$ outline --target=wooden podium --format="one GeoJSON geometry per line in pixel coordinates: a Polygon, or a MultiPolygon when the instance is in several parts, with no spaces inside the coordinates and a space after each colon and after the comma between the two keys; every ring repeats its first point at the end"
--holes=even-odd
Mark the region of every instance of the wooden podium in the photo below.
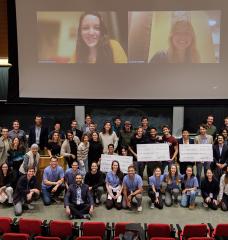
{"type": "MultiPolygon", "coordinates": [[[[45,168],[50,165],[50,158],[51,160],[50,156],[42,155],[44,156],[40,156],[39,164],[38,168],[37,177],[39,183],[41,186],[42,180],[43,173],[45,168]]],[[[58,165],[62,167],[64,170],[65,171],[67,167],[67,163],[65,161],[63,156],[59,156],[61,157],[58,157],[58,165]]]]}

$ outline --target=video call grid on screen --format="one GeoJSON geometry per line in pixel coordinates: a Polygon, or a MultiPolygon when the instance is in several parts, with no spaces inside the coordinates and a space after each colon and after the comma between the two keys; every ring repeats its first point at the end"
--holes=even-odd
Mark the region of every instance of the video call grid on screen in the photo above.
{"type": "Polygon", "coordinates": [[[228,53],[224,44],[225,35],[223,23],[227,17],[224,13],[224,6],[228,6],[225,0],[219,0],[216,4],[209,0],[206,5],[193,0],[190,5],[187,1],[172,1],[168,4],[163,1],[151,1],[148,9],[148,2],[142,1],[140,5],[134,1],[119,2],[108,4],[104,1],[94,1],[92,6],[88,1],[79,1],[67,0],[63,6],[61,1],[42,0],[34,4],[28,3],[24,0],[16,0],[19,61],[19,71],[20,97],[49,98],[100,99],[216,99],[227,98],[224,84],[228,86],[225,75],[227,62],[225,57],[228,53]],[[29,31],[30,34],[21,34],[29,31]],[[28,45],[31,49],[28,52],[28,45]]]}

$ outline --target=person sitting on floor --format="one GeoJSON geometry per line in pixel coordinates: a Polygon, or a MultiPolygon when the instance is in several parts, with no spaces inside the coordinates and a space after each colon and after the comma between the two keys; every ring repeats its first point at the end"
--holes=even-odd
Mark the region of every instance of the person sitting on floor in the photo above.
{"type": "Polygon", "coordinates": [[[71,219],[75,218],[84,219],[90,219],[90,215],[92,214],[94,209],[93,204],[94,204],[92,195],[88,185],[82,183],[82,176],[81,174],[77,174],[75,178],[75,182],[69,186],[69,187],[65,196],[65,203],[66,213],[69,217],[71,219]]]}

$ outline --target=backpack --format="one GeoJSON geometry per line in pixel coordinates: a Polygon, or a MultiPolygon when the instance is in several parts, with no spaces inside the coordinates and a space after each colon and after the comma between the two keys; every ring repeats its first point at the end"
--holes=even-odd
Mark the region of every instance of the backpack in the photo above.
{"type": "Polygon", "coordinates": [[[142,240],[146,239],[144,237],[144,231],[140,223],[130,223],[132,224],[127,224],[125,230],[124,234],[120,234],[119,236],[120,240],[142,240]]]}

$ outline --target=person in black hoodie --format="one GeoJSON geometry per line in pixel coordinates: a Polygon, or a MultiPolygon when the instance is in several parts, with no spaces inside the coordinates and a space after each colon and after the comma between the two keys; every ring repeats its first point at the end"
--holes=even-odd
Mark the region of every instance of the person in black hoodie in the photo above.
{"type": "Polygon", "coordinates": [[[217,195],[218,197],[219,191],[219,183],[216,178],[214,178],[211,168],[206,171],[206,175],[204,180],[202,181],[201,186],[201,192],[203,199],[203,206],[207,208],[208,207],[214,210],[217,210],[218,206],[217,195]]]}
{"type": "Polygon", "coordinates": [[[98,164],[95,162],[93,162],[91,166],[91,171],[87,172],[84,179],[84,183],[88,185],[93,197],[95,204],[100,204],[100,202],[103,190],[104,182],[104,178],[103,173],[99,170],[98,169],[98,164]]]}

